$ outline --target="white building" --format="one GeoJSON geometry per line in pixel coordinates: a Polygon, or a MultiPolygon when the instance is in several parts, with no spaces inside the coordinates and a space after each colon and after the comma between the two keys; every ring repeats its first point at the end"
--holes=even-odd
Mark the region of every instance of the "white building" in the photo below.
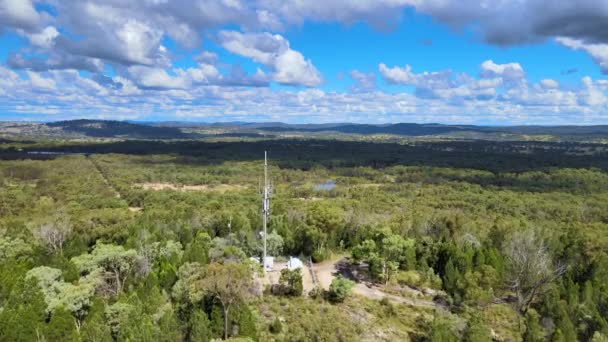
{"type": "Polygon", "coordinates": [[[290,256],[289,260],[287,264],[287,268],[290,270],[301,269],[303,268],[303,263],[299,258],[290,256]]]}
{"type": "MultiPolygon", "coordinates": [[[[266,271],[270,271],[274,270],[274,257],[270,256],[268,256],[267,255],[265,264],[266,270],[266,271]]],[[[255,257],[250,257],[249,259],[252,261],[256,262],[257,264],[261,264],[261,258],[255,257]]]]}

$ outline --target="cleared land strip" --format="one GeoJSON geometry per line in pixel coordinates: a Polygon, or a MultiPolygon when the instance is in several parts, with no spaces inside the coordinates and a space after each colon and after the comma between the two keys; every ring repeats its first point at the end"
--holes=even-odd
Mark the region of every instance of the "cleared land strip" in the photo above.
{"type": "MultiPolygon", "coordinates": [[[[384,292],[377,286],[369,286],[360,282],[356,282],[352,293],[375,300],[379,300],[386,298],[392,302],[405,304],[415,306],[434,308],[442,310],[446,310],[446,307],[431,300],[403,297],[390,294],[384,292]]],[[[328,290],[333,279],[340,273],[339,269],[344,262],[343,258],[335,260],[327,261],[320,263],[314,265],[314,270],[320,286],[325,289],[328,290]]]]}
{"type": "Polygon", "coordinates": [[[116,198],[122,198],[121,194],[118,191],[112,184],[108,179],[96,161],[88,155],[86,157],[87,161],[88,160],[92,163],[95,169],[102,179],[105,184],[111,189],[114,194],[116,198]]]}
{"type": "Polygon", "coordinates": [[[134,188],[140,188],[146,190],[153,190],[158,191],[162,190],[185,191],[219,192],[222,193],[230,191],[236,191],[248,189],[245,185],[231,184],[203,185],[187,185],[168,183],[159,183],[138,183],[133,185],[134,188]]]}

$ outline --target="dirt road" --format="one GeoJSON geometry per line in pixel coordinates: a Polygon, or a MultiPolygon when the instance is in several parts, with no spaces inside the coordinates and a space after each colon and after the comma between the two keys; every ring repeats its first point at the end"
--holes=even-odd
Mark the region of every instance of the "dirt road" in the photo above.
{"type": "MultiPolygon", "coordinates": [[[[443,306],[430,300],[404,297],[393,295],[382,292],[378,286],[368,285],[362,282],[356,282],[352,292],[355,294],[376,300],[380,300],[386,298],[393,302],[425,307],[441,309],[445,309],[443,306]]],[[[345,261],[344,257],[332,260],[316,264],[313,267],[320,286],[325,289],[328,290],[332,280],[339,274],[344,274],[343,266],[345,261]]],[[[412,288],[412,293],[415,294],[420,293],[412,288]]]]}

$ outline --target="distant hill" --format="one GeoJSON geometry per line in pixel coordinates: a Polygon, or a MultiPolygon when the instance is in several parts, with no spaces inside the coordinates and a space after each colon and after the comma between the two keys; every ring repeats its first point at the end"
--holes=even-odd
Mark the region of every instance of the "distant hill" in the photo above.
{"type": "Polygon", "coordinates": [[[566,125],[564,126],[509,126],[496,128],[501,131],[506,132],[510,132],[519,134],[540,135],[591,135],[608,136],[608,125],[580,126],[572,126],[566,125]]]}
{"type": "Polygon", "coordinates": [[[259,130],[278,132],[283,131],[315,132],[330,131],[354,134],[387,134],[411,136],[417,136],[436,135],[459,131],[472,131],[488,133],[495,130],[474,126],[460,126],[433,124],[397,123],[399,124],[378,125],[364,124],[342,124],[334,126],[308,127],[300,127],[294,126],[290,127],[278,126],[260,127],[259,130]]]}
{"type": "Polygon", "coordinates": [[[192,139],[213,137],[222,138],[272,138],[297,133],[302,135],[311,134],[347,134],[370,135],[382,134],[415,137],[438,137],[456,139],[490,140],[495,141],[512,140],[591,141],[605,141],[608,137],[608,125],[582,126],[495,126],[449,125],[433,123],[420,124],[414,123],[375,124],[335,123],[313,124],[290,124],[279,122],[227,122],[205,123],[172,121],[160,122],[98,120],[78,119],[48,123],[0,122],[0,138],[26,137],[71,138],[85,138],[158,139],[192,139]]]}
{"type": "Polygon", "coordinates": [[[60,121],[44,124],[51,128],[60,128],[63,132],[81,135],[89,137],[108,138],[129,138],[152,139],[177,139],[192,138],[193,135],[184,133],[180,128],[174,127],[161,127],[131,123],[120,121],[92,120],[81,119],[77,120],[60,121]]]}
{"type": "Polygon", "coordinates": [[[457,125],[403,123],[378,125],[362,124],[307,125],[274,125],[260,126],[257,130],[272,132],[335,132],[349,134],[361,134],[365,135],[376,134],[387,134],[407,136],[455,135],[461,136],[464,133],[478,133],[486,135],[497,134],[526,135],[548,135],[558,137],[579,137],[583,136],[592,137],[608,137],[608,125],[582,126],[492,126],[457,125]]]}

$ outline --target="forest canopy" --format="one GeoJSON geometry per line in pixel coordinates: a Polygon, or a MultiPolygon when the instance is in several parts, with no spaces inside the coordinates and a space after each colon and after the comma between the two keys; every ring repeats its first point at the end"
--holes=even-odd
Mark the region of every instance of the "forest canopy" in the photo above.
{"type": "Polygon", "coordinates": [[[608,156],[602,144],[466,141],[429,141],[407,142],[316,139],[212,141],[200,140],[54,141],[4,142],[0,151],[0,341],[209,341],[217,338],[250,341],[354,341],[358,340],[479,341],[575,341],[605,341],[608,333],[608,156]],[[267,241],[269,254],[275,257],[275,271],[265,276],[258,262],[262,252],[261,186],[263,150],[269,151],[272,192],[267,241]],[[303,267],[292,270],[284,267],[292,256],[303,262],[303,267]]]}

